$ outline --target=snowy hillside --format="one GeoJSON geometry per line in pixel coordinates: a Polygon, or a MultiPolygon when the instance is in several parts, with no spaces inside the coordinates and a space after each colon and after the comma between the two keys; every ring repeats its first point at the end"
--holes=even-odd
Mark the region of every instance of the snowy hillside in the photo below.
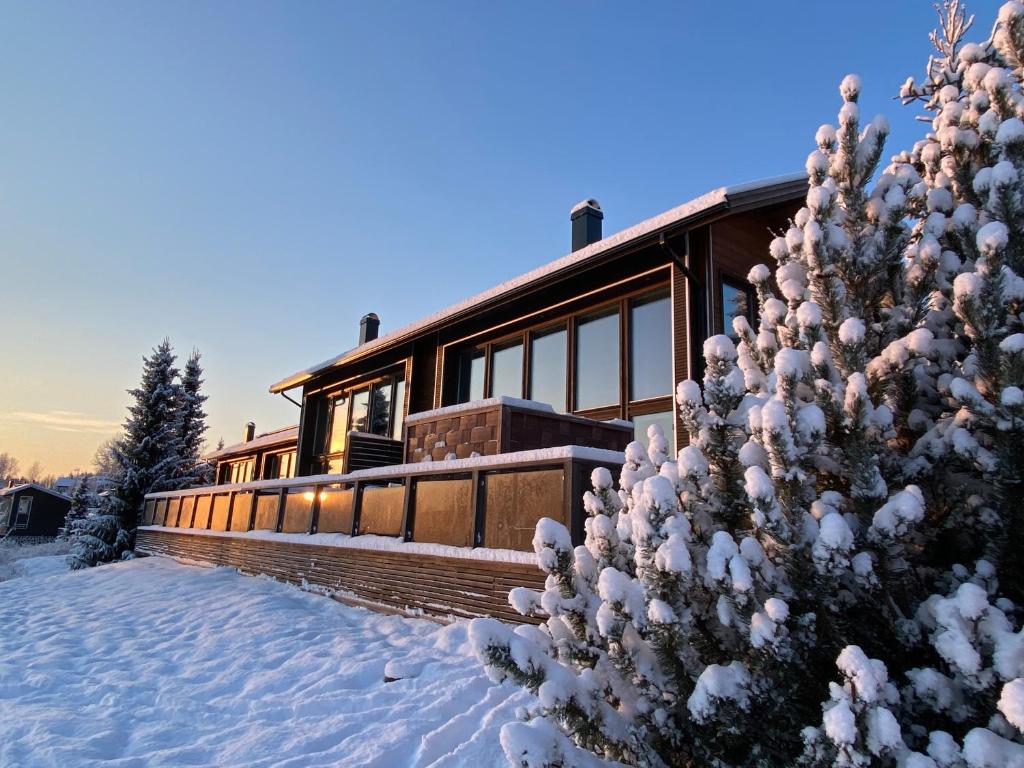
{"type": "Polygon", "coordinates": [[[23,766],[295,766],[492,766],[506,764],[497,738],[499,730],[530,697],[511,685],[493,686],[467,647],[465,624],[443,627],[433,622],[378,615],[264,579],[243,577],[231,570],[193,567],[154,557],[82,571],[24,576],[0,583],[0,703],[18,716],[0,718],[0,765],[23,766]],[[385,684],[384,670],[390,661],[389,674],[406,678],[385,684]]]}

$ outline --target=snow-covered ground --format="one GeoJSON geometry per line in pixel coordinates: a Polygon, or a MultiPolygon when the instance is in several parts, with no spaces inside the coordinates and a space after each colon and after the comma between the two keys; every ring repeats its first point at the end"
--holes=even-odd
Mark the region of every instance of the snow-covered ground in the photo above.
{"type": "Polygon", "coordinates": [[[31,575],[42,575],[67,571],[67,554],[70,548],[70,542],[61,539],[48,541],[25,543],[16,538],[0,539],[0,581],[31,575]]]}
{"type": "Polygon", "coordinates": [[[193,567],[162,558],[147,558],[78,572],[32,573],[47,570],[37,563],[23,576],[0,583],[0,730],[0,766],[134,768],[156,766],[461,766],[487,768],[506,765],[499,741],[499,729],[529,697],[509,684],[494,686],[484,676],[466,641],[466,624],[443,626],[429,621],[376,614],[265,579],[241,576],[231,569],[193,567]],[[385,684],[384,671],[390,661],[389,673],[408,677],[385,684]]]}

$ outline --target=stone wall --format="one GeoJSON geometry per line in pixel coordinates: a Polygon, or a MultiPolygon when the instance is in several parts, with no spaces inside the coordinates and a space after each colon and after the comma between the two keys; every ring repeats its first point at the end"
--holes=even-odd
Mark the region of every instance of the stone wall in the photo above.
{"type": "Polygon", "coordinates": [[[477,409],[472,408],[446,413],[422,420],[412,416],[406,434],[405,462],[410,463],[424,460],[428,455],[434,460],[443,460],[451,454],[460,459],[469,457],[473,454],[490,455],[570,445],[576,445],[622,451],[633,437],[632,428],[624,424],[603,422],[570,415],[518,407],[505,404],[491,404],[477,409]]]}
{"type": "Polygon", "coordinates": [[[443,460],[453,452],[458,459],[468,458],[474,453],[481,455],[494,455],[498,453],[502,414],[500,406],[494,406],[487,409],[471,411],[462,411],[432,419],[411,424],[407,427],[405,459],[407,463],[422,461],[428,455],[434,460],[443,460]]]}

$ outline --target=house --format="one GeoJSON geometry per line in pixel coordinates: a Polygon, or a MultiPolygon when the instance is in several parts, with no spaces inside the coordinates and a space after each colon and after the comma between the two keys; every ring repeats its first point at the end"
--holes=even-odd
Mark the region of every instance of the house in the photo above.
{"type": "MultiPolygon", "coordinates": [[[[602,465],[616,474],[630,439],[646,440],[648,426],[658,423],[676,449],[685,444],[672,397],[676,381],[703,376],[702,342],[712,334],[731,333],[732,317],[743,313],[753,322],[756,304],[746,273],[767,259],[772,233],[784,230],[806,192],[806,177],[800,175],[718,189],[604,239],[602,210],[595,200],[582,201],[570,213],[572,251],[566,256],[405,327],[380,336],[377,315],[362,318],[357,346],[275,382],[269,389],[299,404],[294,478],[263,479],[257,452],[236,445],[220,458],[233,468],[217,477],[228,485],[149,495],[138,540],[140,550],[203,559],[344,591],[371,602],[460,615],[508,614],[505,597],[511,586],[536,583],[539,574],[528,553],[537,519],[548,516],[567,524],[577,544],[584,538],[582,498],[593,469],[602,465]],[[305,538],[248,535],[250,531],[309,535],[305,538]],[[215,537],[196,533],[207,529],[223,532],[215,537]]],[[[292,451],[283,440],[272,448],[292,451]]]]}
{"type": "Polygon", "coordinates": [[[63,526],[67,514],[71,506],[71,498],[32,482],[0,489],[0,539],[10,537],[56,537],[63,526]]]}
{"type": "Polygon", "coordinates": [[[72,497],[79,482],[85,482],[87,490],[94,495],[99,495],[109,490],[114,484],[114,480],[106,475],[98,474],[82,474],[78,475],[60,476],[54,481],[53,490],[65,496],[72,497]]]}
{"type": "Polygon", "coordinates": [[[243,440],[239,443],[221,448],[205,455],[203,459],[214,465],[217,483],[241,483],[259,479],[289,478],[295,476],[296,464],[296,449],[299,426],[295,425],[256,435],[254,422],[247,422],[243,434],[243,440]]]}

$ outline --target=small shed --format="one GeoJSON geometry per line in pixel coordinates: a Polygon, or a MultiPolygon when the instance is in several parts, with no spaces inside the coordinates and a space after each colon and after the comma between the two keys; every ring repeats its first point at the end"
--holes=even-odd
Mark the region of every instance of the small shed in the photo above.
{"type": "Polygon", "coordinates": [[[27,483],[0,490],[0,537],[14,536],[39,537],[56,537],[63,526],[72,502],[69,497],[35,483],[27,483]]]}

